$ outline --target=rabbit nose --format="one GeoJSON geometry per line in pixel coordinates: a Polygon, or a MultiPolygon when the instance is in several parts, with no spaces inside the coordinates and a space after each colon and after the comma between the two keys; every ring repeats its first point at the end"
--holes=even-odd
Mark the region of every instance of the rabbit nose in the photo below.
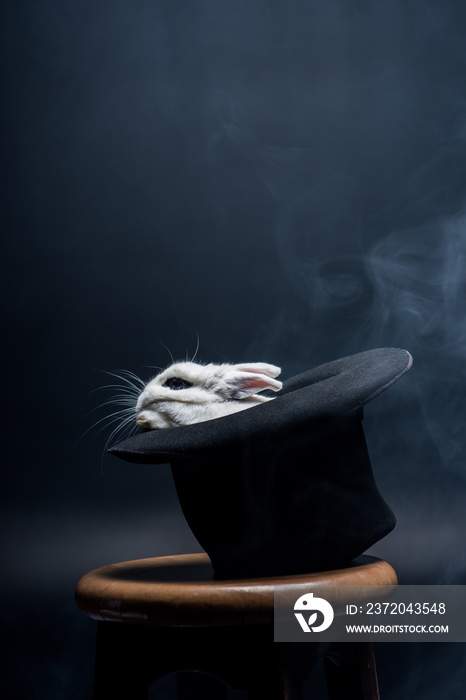
{"type": "Polygon", "coordinates": [[[146,429],[150,428],[150,424],[148,420],[142,416],[138,416],[136,419],[137,424],[138,424],[141,428],[146,429]]]}

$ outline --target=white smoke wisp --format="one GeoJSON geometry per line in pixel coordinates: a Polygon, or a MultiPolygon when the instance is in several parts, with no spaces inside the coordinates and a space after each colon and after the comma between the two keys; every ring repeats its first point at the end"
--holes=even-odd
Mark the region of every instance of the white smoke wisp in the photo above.
{"type": "Polygon", "coordinates": [[[415,344],[422,342],[425,350],[435,350],[449,356],[465,358],[466,348],[466,215],[462,213],[456,217],[436,225],[423,226],[394,233],[377,243],[366,258],[366,269],[374,287],[376,308],[381,325],[394,323],[398,333],[415,344]]]}
{"type": "Polygon", "coordinates": [[[366,333],[375,344],[390,335],[394,342],[408,348],[415,356],[415,370],[411,381],[416,382],[426,428],[438,451],[443,467],[462,475],[466,441],[464,426],[466,422],[465,400],[466,386],[466,214],[462,211],[456,216],[437,224],[416,227],[391,234],[376,244],[365,260],[367,273],[372,283],[374,292],[370,326],[366,333]]]}

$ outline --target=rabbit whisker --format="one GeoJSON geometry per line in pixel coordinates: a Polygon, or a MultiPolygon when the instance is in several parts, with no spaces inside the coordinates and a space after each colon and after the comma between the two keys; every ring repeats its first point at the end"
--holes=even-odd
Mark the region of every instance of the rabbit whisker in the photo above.
{"type": "Polygon", "coordinates": [[[109,446],[112,441],[120,432],[124,431],[121,437],[128,437],[138,427],[136,426],[130,425],[131,418],[128,418],[123,421],[114,429],[112,431],[106,441],[103,451],[101,461],[101,474],[103,477],[103,462],[105,454],[109,446]]]}
{"type": "Polygon", "coordinates": [[[171,359],[171,363],[175,365],[175,361],[173,355],[170,350],[162,341],[158,341],[165,349],[168,353],[171,359]]]}
{"type": "Polygon", "coordinates": [[[135,401],[129,399],[129,397],[123,396],[120,399],[116,396],[111,399],[100,404],[90,411],[89,415],[101,408],[110,405],[121,406],[125,407],[125,410],[135,412],[135,401]]]}
{"type": "MultiPolygon", "coordinates": [[[[126,416],[125,420],[130,420],[135,414],[134,409],[132,409],[128,408],[121,409],[113,413],[98,420],[91,426],[86,431],[83,435],[84,436],[103,422],[108,421],[108,425],[122,419],[122,418],[126,416]]],[[[106,425],[104,425],[102,429],[105,429],[106,425]]]]}
{"type": "MultiPolygon", "coordinates": [[[[137,385],[128,378],[118,374],[119,373],[103,370],[102,369],[103,372],[120,380],[126,383],[129,387],[133,387],[133,389],[139,392],[141,387],[137,385]]],[[[141,379],[140,381],[142,386],[144,386],[144,384],[141,379]]]]}
{"type": "Polygon", "coordinates": [[[145,386],[145,383],[139,376],[132,372],[128,370],[118,370],[123,374],[121,375],[125,375],[131,379],[132,379],[138,382],[141,386],[145,386]]]}
{"type": "Polygon", "coordinates": [[[193,362],[194,362],[196,357],[199,350],[200,342],[199,334],[197,334],[197,342],[195,351],[190,361],[193,362]]]}

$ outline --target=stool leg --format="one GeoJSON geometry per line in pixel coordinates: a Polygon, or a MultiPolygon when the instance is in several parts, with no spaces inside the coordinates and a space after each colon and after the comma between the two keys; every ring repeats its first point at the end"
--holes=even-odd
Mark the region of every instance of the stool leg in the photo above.
{"type": "Polygon", "coordinates": [[[176,676],[177,680],[177,700],[227,700],[227,685],[222,681],[208,674],[192,671],[178,672],[176,676]]]}
{"type": "Polygon", "coordinates": [[[137,673],[137,665],[134,661],[138,654],[137,648],[127,644],[127,631],[131,636],[132,629],[127,630],[127,626],[116,623],[107,623],[99,622],[97,628],[97,635],[93,699],[98,700],[148,700],[148,686],[144,679],[137,673]],[[133,653],[128,653],[129,648],[133,653]]]}
{"type": "Polygon", "coordinates": [[[368,642],[366,643],[360,643],[357,645],[358,649],[359,662],[361,670],[363,682],[363,697],[368,700],[380,700],[379,690],[374,650],[372,643],[368,642]]]}
{"type": "Polygon", "coordinates": [[[333,651],[331,658],[327,658],[324,660],[329,700],[380,700],[373,645],[369,641],[352,644],[344,644],[333,651]]]}
{"type": "Polygon", "coordinates": [[[257,668],[250,681],[248,691],[248,700],[303,700],[302,681],[293,662],[293,646],[285,643],[274,643],[272,648],[268,647],[268,655],[258,660],[257,668]]]}

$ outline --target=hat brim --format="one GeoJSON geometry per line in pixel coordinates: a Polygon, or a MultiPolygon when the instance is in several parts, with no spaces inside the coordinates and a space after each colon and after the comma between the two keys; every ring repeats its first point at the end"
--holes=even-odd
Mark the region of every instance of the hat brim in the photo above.
{"type": "Polygon", "coordinates": [[[359,409],[397,381],[412,366],[412,357],[408,351],[396,348],[381,348],[367,351],[321,365],[285,381],[282,389],[273,400],[231,415],[191,425],[163,430],[148,431],[129,438],[110,448],[109,452],[129,462],[152,464],[162,464],[181,459],[214,455],[238,450],[247,442],[250,447],[263,441],[278,442],[296,432],[311,431],[327,419],[343,416],[359,409]]]}

